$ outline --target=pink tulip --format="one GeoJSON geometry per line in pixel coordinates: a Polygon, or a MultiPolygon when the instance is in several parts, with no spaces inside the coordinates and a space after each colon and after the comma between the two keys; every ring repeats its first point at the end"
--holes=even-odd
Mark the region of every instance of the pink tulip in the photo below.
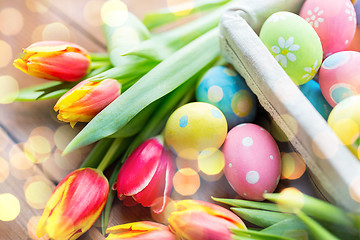
{"type": "Polygon", "coordinates": [[[151,207],[155,213],[161,213],[164,209],[167,203],[167,198],[170,194],[172,187],[172,179],[175,171],[175,167],[169,151],[164,148],[162,139],[156,138],[152,138],[147,140],[132,152],[123,165],[118,176],[116,185],[119,199],[124,200],[126,205],[131,205],[130,201],[125,197],[130,197],[138,203],[145,207],[151,207]]]}
{"type": "Polygon", "coordinates": [[[58,41],[42,41],[33,44],[26,48],[22,56],[14,61],[14,66],[26,73],[33,76],[50,80],[54,80],[71,82],[78,81],[86,75],[88,71],[90,63],[90,57],[87,51],[78,45],[73,43],[58,41]]]}
{"type": "Polygon", "coordinates": [[[146,221],[141,222],[137,222],[119,225],[109,228],[105,231],[109,234],[106,240],[116,240],[121,239],[136,240],[175,240],[175,237],[173,233],[171,233],[168,227],[162,224],[146,221]]]}
{"type": "Polygon", "coordinates": [[[170,214],[169,221],[169,227],[174,234],[176,235],[177,239],[198,240],[232,240],[232,234],[228,228],[235,228],[246,229],[246,227],[242,220],[236,215],[230,211],[217,205],[202,201],[196,200],[183,200],[175,203],[175,211],[170,214]]]}

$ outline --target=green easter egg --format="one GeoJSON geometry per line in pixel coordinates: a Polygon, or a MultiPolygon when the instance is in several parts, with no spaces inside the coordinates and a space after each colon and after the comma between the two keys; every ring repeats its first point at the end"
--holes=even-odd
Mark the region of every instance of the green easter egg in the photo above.
{"type": "Polygon", "coordinates": [[[278,12],[270,16],[264,23],[260,32],[260,38],[264,44],[296,85],[301,85],[309,81],[315,76],[321,65],[323,54],[322,47],[320,39],[315,31],[307,21],[295,14],[288,12],[278,12]]]}

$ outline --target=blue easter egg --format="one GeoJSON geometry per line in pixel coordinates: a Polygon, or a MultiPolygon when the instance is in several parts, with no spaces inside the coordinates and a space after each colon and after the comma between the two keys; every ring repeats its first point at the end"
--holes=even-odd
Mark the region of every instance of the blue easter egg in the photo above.
{"type": "Polygon", "coordinates": [[[207,72],[201,80],[197,88],[196,95],[197,101],[209,103],[219,108],[223,113],[227,121],[229,128],[245,122],[252,122],[256,116],[257,100],[256,96],[254,95],[246,84],[244,79],[232,69],[221,66],[217,66],[208,70],[207,72]]]}
{"type": "Polygon", "coordinates": [[[326,121],[332,109],[332,107],[328,103],[322,94],[320,87],[320,86],[316,81],[312,80],[310,80],[310,81],[300,86],[299,87],[301,91],[305,96],[322,116],[326,121]]]}

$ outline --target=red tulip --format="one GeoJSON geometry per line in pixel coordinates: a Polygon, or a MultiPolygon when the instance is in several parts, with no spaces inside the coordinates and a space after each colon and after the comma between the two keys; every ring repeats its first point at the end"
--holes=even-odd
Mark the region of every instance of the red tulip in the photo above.
{"type": "Polygon", "coordinates": [[[57,240],[68,239],[73,240],[79,237],[91,227],[100,215],[106,203],[108,195],[109,189],[108,181],[100,170],[84,168],[72,172],[63,179],[57,186],[49,199],[38,224],[36,233],[39,238],[45,236],[57,240]]]}
{"type": "MultiPolygon", "coordinates": [[[[161,213],[164,209],[167,203],[167,198],[170,194],[172,186],[172,179],[175,171],[175,167],[169,151],[164,148],[162,140],[156,138],[152,138],[147,140],[132,152],[123,165],[118,176],[116,185],[119,199],[123,200],[127,197],[132,197],[137,203],[141,203],[145,207],[152,207],[152,210],[156,213],[161,213]]],[[[126,200],[124,203],[128,205],[126,200]]]]}
{"type": "Polygon", "coordinates": [[[87,74],[90,63],[90,58],[88,52],[77,44],[59,41],[42,41],[33,44],[26,48],[22,56],[14,61],[14,66],[26,73],[33,76],[50,80],[66,81],[71,82],[77,81],[83,78],[87,74]]]}
{"type": "Polygon", "coordinates": [[[107,229],[105,233],[110,233],[106,239],[107,240],[127,239],[130,240],[175,240],[175,236],[171,233],[168,227],[164,225],[158,223],[146,221],[141,222],[137,222],[120,225],[115,226],[107,229]]]}
{"type": "Polygon", "coordinates": [[[78,122],[88,122],[97,114],[113,101],[120,95],[121,85],[114,79],[108,79],[101,81],[97,82],[93,82],[88,80],[84,80],[75,86],[66,93],[59,99],[54,107],[54,111],[59,111],[57,118],[62,121],[66,122],[70,122],[71,126],[73,126],[78,122]]]}
{"type": "Polygon", "coordinates": [[[175,211],[170,214],[169,221],[169,227],[178,239],[197,240],[228,240],[232,239],[232,234],[228,228],[235,228],[246,229],[246,227],[242,220],[236,215],[230,211],[217,205],[197,200],[183,200],[175,203],[175,211]]]}

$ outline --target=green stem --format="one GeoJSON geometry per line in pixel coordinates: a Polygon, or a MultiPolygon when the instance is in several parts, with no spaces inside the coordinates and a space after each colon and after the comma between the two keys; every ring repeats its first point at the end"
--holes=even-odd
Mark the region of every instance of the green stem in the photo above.
{"type": "Polygon", "coordinates": [[[303,212],[299,211],[298,213],[297,211],[297,215],[307,226],[315,239],[320,240],[326,239],[327,240],[339,240],[338,238],[333,235],[324,228],[318,223],[316,221],[309,217],[305,214],[303,212]]]}
{"type": "Polygon", "coordinates": [[[110,61],[109,56],[107,53],[89,53],[90,57],[92,62],[97,61],[105,61],[109,62],[110,61]]]}
{"type": "Polygon", "coordinates": [[[97,168],[99,170],[104,171],[107,167],[111,165],[115,158],[119,156],[119,152],[122,152],[124,147],[121,148],[124,138],[118,138],[114,140],[107,152],[103,159],[97,168]]]}
{"type": "Polygon", "coordinates": [[[92,150],[85,160],[82,164],[80,168],[84,168],[88,167],[91,168],[96,168],[99,164],[101,160],[103,158],[106,153],[107,149],[110,147],[114,140],[113,138],[105,138],[101,140],[100,140],[92,150]]]}

